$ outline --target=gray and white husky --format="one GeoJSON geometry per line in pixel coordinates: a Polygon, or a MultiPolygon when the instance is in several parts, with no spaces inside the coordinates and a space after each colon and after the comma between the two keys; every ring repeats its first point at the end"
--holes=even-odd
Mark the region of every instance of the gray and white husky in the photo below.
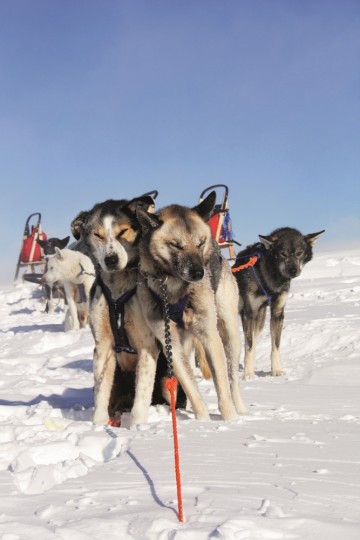
{"type": "Polygon", "coordinates": [[[164,323],[164,307],[162,301],[162,290],[166,286],[170,322],[171,342],[174,373],[189,399],[196,419],[209,419],[208,410],[198,388],[193,371],[188,360],[196,337],[204,348],[212,374],[218,398],[219,409],[224,420],[232,420],[246,411],[240,392],[238,368],[241,349],[240,332],[238,321],[238,291],[236,281],[226,260],[221,257],[217,244],[213,241],[207,222],[215,204],[216,193],[212,193],[198,205],[193,208],[176,205],[168,206],[151,215],[138,207],[137,216],[142,228],[142,233],[139,243],[140,274],[136,297],[143,316],[143,323],[133,325],[136,330],[132,336],[139,358],[134,404],[131,415],[131,426],[146,423],[155,373],[158,341],[166,351],[166,341],[164,323]]]}
{"type": "Polygon", "coordinates": [[[255,266],[234,272],[238,283],[240,295],[239,309],[242,321],[245,339],[244,379],[255,377],[255,351],[257,338],[264,326],[267,306],[270,305],[271,361],[271,375],[280,376],[284,374],[281,364],[280,355],[280,344],[284,318],[284,311],[290,288],[291,280],[300,275],[304,265],[312,259],[314,245],[324,230],[316,233],[304,235],[296,229],[288,227],[275,229],[269,236],[259,235],[260,242],[251,245],[238,253],[236,261],[233,267],[233,271],[238,267],[245,264],[253,256],[258,256],[255,266]]]}

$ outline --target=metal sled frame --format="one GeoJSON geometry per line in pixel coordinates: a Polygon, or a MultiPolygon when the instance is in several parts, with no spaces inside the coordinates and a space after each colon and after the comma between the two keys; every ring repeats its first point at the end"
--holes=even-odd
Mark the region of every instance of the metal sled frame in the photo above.
{"type": "Polygon", "coordinates": [[[217,184],[208,187],[200,194],[199,202],[201,202],[210,192],[215,190],[217,193],[217,200],[221,190],[222,192],[221,202],[216,204],[209,222],[213,237],[217,242],[220,249],[228,249],[229,253],[229,259],[235,259],[234,243],[236,243],[232,236],[231,228],[226,231],[226,240],[221,236],[224,231],[225,220],[228,224],[230,219],[229,212],[229,207],[228,200],[229,190],[227,186],[223,184],[217,184]]]}
{"type": "Polygon", "coordinates": [[[36,283],[34,274],[36,267],[41,267],[41,274],[43,274],[45,264],[45,260],[42,255],[41,260],[35,261],[33,259],[36,245],[36,241],[42,233],[41,224],[41,213],[33,213],[27,218],[24,229],[23,237],[20,249],[20,253],[16,267],[15,278],[13,279],[17,280],[19,273],[21,268],[26,268],[25,273],[32,272],[33,279],[28,280],[36,283]],[[31,235],[31,229],[30,222],[35,219],[34,230],[35,230],[34,239],[28,262],[22,262],[21,260],[22,250],[24,243],[31,235]]]}

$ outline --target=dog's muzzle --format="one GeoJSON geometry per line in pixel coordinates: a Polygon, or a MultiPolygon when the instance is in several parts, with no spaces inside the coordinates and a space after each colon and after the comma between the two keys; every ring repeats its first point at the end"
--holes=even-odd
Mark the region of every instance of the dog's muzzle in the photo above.
{"type": "Polygon", "coordinates": [[[119,262],[119,258],[117,254],[111,254],[113,255],[106,256],[104,260],[105,266],[106,264],[107,269],[111,270],[115,270],[117,267],[119,262]]]}
{"type": "Polygon", "coordinates": [[[286,271],[287,277],[291,279],[299,276],[301,272],[301,268],[297,265],[287,265],[286,267],[286,271]]]}

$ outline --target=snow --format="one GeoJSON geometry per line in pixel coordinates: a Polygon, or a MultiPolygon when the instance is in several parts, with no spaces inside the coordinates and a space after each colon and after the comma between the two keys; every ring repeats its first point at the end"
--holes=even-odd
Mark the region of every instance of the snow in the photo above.
{"type": "Polygon", "coordinates": [[[0,540],[96,540],[105,538],[127,540],[266,540],[277,539],[356,540],[360,533],[360,323],[360,248],[345,252],[318,253],[293,283],[287,306],[281,351],[286,375],[278,378],[270,377],[270,343],[268,322],[258,345],[256,378],[240,383],[249,414],[229,423],[220,420],[212,381],[199,380],[200,388],[209,406],[211,421],[197,422],[190,411],[177,411],[184,514],[184,523],[178,522],[171,416],[166,406],[152,407],[148,424],[135,431],[128,430],[128,417],[124,416],[122,428],[98,427],[91,422],[93,402],[92,350],[93,340],[89,329],[63,332],[63,305],[59,305],[53,314],[45,314],[40,290],[33,284],[21,283],[0,289],[1,330],[0,335],[0,540]]]}

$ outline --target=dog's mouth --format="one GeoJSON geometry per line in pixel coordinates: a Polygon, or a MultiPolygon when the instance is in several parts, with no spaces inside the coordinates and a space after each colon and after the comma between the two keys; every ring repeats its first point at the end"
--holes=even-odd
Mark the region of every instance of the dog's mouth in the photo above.
{"type": "Polygon", "coordinates": [[[293,266],[289,266],[291,267],[285,267],[285,271],[284,273],[286,278],[291,279],[295,278],[299,276],[301,272],[301,268],[293,266]]]}
{"type": "Polygon", "coordinates": [[[121,258],[116,254],[109,254],[111,255],[106,255],[103,260],[101,265],[105,271],[110,272],[114,272],[121,271],[126,267],[128,260],[124,260],[121,258]]]}
{"type": "Polygon", "coordinates": [[[182,270],[178,269],[177,273],[180,278],[184,281],[191,283],[197,282],[203,279],[205,272],[203,267],[190,267],[192,268],[187,268],[182,270]]]}

